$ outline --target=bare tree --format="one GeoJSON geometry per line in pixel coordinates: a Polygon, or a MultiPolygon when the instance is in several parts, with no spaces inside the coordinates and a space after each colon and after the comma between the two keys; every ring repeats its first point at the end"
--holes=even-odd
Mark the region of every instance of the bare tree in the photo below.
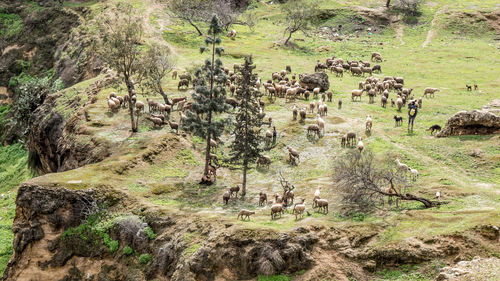
{"type": "Polygon", "coordinates": [[[162,81],[164,77],[172,71],[176,64],[175,59],[171,53],[169,48],[164,46],[160,46],[156,44],[152,44],[148,49],[143,59],[142,71],[141,75],[143,79],[143,83],[147,88],[152,90],[155,93],[160,94],[163,98],[166,104],[171,105],[167,95],[164,91],[162,85],[162,81]]]}
{"type": "Polygon", "coordinates": [[[286,28],[284,33],[289,35],[288,36],[283,45],[287,45],[293,34],[299,31],[303,32],[306,35],[311,28],[311,22],[317,14],[318,10],[318,3],[316,2],[310,3],[304,0],[290,0],[281,6],[282,11],[285,15],[286,19],[286,28]]]}
{"type": "Polygon", "coordinates": [[[280,185],[282,186],[283,190],[283,194],[282,198],[286,205],[289,205],[289,203],[293,204],[294,196],[293,190],[295,189],[295,186],[285,179],[283,175],[281,169],[279,172],[279,177],[280,185]],[[291,199],[291,202],[288,201],[291,199]]]}
{"type": "Polygon", "coordinates": [[[436,203],[424,198],[413,195],[409,193],[409,184],[406,177],[400,174],[395,167],[393,162],[388,160],[382,162],[374,159],[373,155],[370,150],[366,150],[361,153],[357,151],[351,151],[340,157],[335,161],[333,169],[335,172],[333,176],[333,182],[341,196],[344,210],[351,211],[368,212],[374,209],[384,198],[413,201],[417,201],[423,204],[427,208],[435,206],[436,203]]]}
{"type": "Polygon", "coordinates": [[[389,8],[391,1],[392,0],[387,0],[386,3],[386,7],[389,8]]]}
{"type": "MultiPolygon", "coordinates": [[[[142,41],[143,33],[143,26],[142,19],[137,16],[132,6],[128,4],[118,4],[112,13],[100,23],[99,36],[100,41],[96,44],[99,55],[108,66],[116,71],[125,84],[129,95],[131,99],[135,96],[133,76],[139,73],[141,66],[142,55],[140,42],[142,41]]],[[[134,122],[134,113],[135,103],[129,102],[129,112],[131,123],[132,131],[137,133],[138,121],[134,122]]]]}

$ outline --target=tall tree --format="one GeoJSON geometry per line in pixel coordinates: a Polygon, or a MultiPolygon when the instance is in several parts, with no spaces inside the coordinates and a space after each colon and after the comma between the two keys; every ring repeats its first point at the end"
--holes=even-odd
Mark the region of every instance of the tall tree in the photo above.
{"type": "MultiPolygon", "coordinates": [[[[131,98],[135,95],[133,76],[139,72],[141,68],[142,55],[140,42],[142,42],[143,34],[143,26],[142,19],[136,13],[131,5],[127,4],[118,4],[114,12],[101,22],[100,29],[100,41],[97,45],[99,55],[108,66],[117,72],[119,76],[126,85],[128,93],[131,98]]],[[[137,132],[138,122],[134,122],[134,113],[135,103],[129,102],[129,112],[132,131],[137,132]]]]}
{"type": "Polygon", "coordinates": [[[307,35],[309,30],[311,29],[311,21],[314,19],[318,12],[318,2],[314,1],[311,3],[305,0],[290,0],[281,6],[282,11],[285,15],[286,19],[286,28],[284,33],[289,35],[288,36],[283,45],[287,45],[293,34],[299,31],[307,35]]]}
{"type": "Polygon", "coordinates": [[[163,98],[166,104],[171,105],[167,93],[164,92],[162,85],[162,81],[164,77],[172,71],[176,63],[175,60],[168,47],[155,44],[148,47],[148,50],[143,59],[142,71],[141,75],[144,81],[144,85],[155,93],[160,94],[163,98]]]}
{"type": "Polygon", "coordinates": [[[256,68],[253,64],[252,57],[246,57],[243,67],[241,69],[241,81],[237,87],[235,96],[239,102],[238,110],[235,116],[235,121],[234,140],[231,145],[231,161],[242,163],[243,168],[242,197],[246,195],[247,172],[249,164],[255,161],[260,155],[262,150],[259,146],[263,141],[261,134],[262,119],[259,113],[260,108],[258,99],[263,95],[259,91],[255,89],[255,84],[258,76],[252,72],[256,68]]]}
{"type": "Polygon", "coordinates": [[[225,86],[228,78],[222,68],[222,61],[215,57],[221,55],[224,50],[220,45],[221,39],[217,36],[222,33],[222,28],[219,23],[217,16],[213,16],[205,42],[206,46],[200,48],[201,54],[209,50],[212,56],[206,60],[202,68],[198,69],[195,74],[196,78],[195,91],[192,95],[193,101],[192,106],[192,110],[188,110],[186,114],[187,118],[183,123],[183,128],[206,140],[206,148],[204,176],[202,178],[202,182],[207,182],[207,179],[211,178],[210,172],[211,168],[210,157],[211,139],[217,139],[223,132],[225,127],[229,122],[230,118],[220,116],[220,114],[228,111],[230,107],[226,102],[226,90],[225,86]]]}
{"type": "Polygon", "coordinates": [[[386,7],[389,8],[391,1],[392,0],[387,0],[386,3],[386,7]]]}

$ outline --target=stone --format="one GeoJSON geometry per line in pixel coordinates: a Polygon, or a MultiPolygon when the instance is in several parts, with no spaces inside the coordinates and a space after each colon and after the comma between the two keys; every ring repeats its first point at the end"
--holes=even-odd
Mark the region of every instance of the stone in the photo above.
{"type": "Polygon", "coordinates": [[[437,137],[442,137],[462,135],[487,135],[500,133],[500,116],[495,114],[493,110],[483,109],[484,110],[461,111],[452,116],[447,122],[445,126],[437,135],[437,137]]]}
{"type": "Polygon", "coordinates": [[[321,91],[326,91],[330,88],[330,84],[328,79],[328,75],[324,72],[315,72],[317,73],[309,74],[305,74],[301,75],[300,79],[300,83],[301,87],[305,88],[310,91],[311,91],[315,88],[321,88],[321,91]]]}

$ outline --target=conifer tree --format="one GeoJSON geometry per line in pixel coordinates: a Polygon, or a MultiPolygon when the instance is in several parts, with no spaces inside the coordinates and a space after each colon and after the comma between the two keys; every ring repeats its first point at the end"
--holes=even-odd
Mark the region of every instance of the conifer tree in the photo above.
{"type": "Polygon", "coordinates": [[[210,169],[210,145],[211,139],[217,139],[223,133],[225,126],[229,123],[230,118],[221,116],[221,113],[227,112],[230,108],[226,101],[226,91],[225,86],[228,78],[222,68],[222,61],[215,57],[221,55],[224,50],[220,45],[221,39],[217,36],[223,32],[223,30],[219,23],[218,17],[213,15],[205,42],[206,46],[200,48],[201,53],[207,51],[211,51],[211,57],[206,60],[204,65],[195,72],[196,82],[195,91],[192,95],[193,101],[192,106],[192,110],[188,110],[186,114],[187,118],[183,122],[183,128],[193,134],[206,140],[205,170],[202,179],[202,183],[210,183],[214,181],[209,173],[210,169]]]}
{"type": "Polygon", "coordinates": [[[239,103],[238,111],[235,116],[235,121],[234,140],[231,145],[231,160],[242,164],[243,175],[242,190],[241,196],[244,197],[246,193],[247,172],[249,164],[255,161],[260,155],[262,150],[259,146],[263,141],[261,134],[262,119],[259,115],[260,104],[258,100],[262,95],[259,91],[255,89],[255,84],[257,79],[257,75],[253,73],[255,66],[252,61],[252,57],[247,57],[241,71],[241,81],[237,87],[235,95],[239,103]]]}

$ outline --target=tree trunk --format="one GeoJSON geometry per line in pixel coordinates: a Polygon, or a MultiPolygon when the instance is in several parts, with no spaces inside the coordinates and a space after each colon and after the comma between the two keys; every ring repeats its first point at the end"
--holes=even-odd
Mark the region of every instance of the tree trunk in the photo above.
{"type": "Polygon", "coordinates": [[[160,94],[163,98],[165,102],[167,105],[171,105],[171,103],[168,98],[168,96],[163,90],[160,84],[158,86],[160,93],[160,94]]]}
{"type": "Polygon", "coordinates": [[[243,168],[243,178],[242,187],[241,198],[244,198],[246,194],[246,188],[247,176],[248,162],[246,158],[244,159],[243,168]]]}
{"type": "Polygon", "coordinates": [[[292,32],[290,32],[288,37],[284,43],[285,47],[286,46],[291,38],[292,34],[292,32]]]}
{"type": "Polygon", "coordinates": [[[391,0],[387,0],[386,3],[386,7],[389,8],[391,0]]]}
{"type": "MultiPolygon", "coordinates": [[[[135,133],[139,131],[137,129],[138,125],[134,120],[134,104],[131,103],[133,102],[129,102],[129,113],[131,122],[131,126],[132,132],[133,132],[135,133]]],[[[125,81],[127,88],[128,93],[130,98],[132,98],[133,92],[133,86],[128,76],[126,74],[125,76],[125,81]]]]}
{"type": "MultiPolygon", "coordinates": [[[[211,128],[210,130],[212,116],[212,112],[211,109],[208,113],[208,117],[207,124],[208,122],[207,134],[206,151],[205,168],[204,175],[207,176],[208,174],[210,162],[210,150],[211,132],[211,128]]],[[[212,60],[210,78],[210,101],[213,97],[212,96],[213,92],[214,80],[214,72],[215,52],[215,39],[212,43],[212,60]]],[[[215,38],[215,32],[213,36],[215,38]]],[[[215,177],[214,180],[215,182],[215,177]]]]}
{"type": "Polygon", "coordinates": [[[197,24],[195,24],[189,19],[188,18],[188,23],[194,27],[198,33],[199,36],[202,36],[203,34],[200,29],[195,25],[197,24]]]}

